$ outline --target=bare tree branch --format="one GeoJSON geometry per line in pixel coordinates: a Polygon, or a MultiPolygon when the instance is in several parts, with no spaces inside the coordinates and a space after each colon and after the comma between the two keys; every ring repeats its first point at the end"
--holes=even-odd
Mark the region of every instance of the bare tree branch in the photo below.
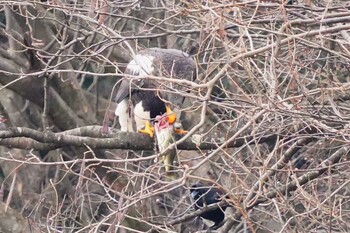
{"type": "MultiPolygon", "coordinates": [[[[153,139],[146,135],[141,133],[119,132],[111,133],[107,136],[101,134],[102,126],[86,126],[70,130],[57,133],[39,131],[27,128],[15,127],[5,130],[0,130],[0,144],[7,147],[24,149],[45,150],[51,150],[67,146],[71,146],[84,147],[88,146],[95,149],[101,148],[108,149],[150,150],[154,149],[154,145],[153,139]]],[[[257,136],[251,136],[239,137],[227,144],[225,147],[228,148],[240,147],[246,143],[261,143],[274,141],[277,136],[272,134],[273,135],[262,136],[258,138],[254,138],[257,136]]],[[[202,142],[198,144],[190,139],[188,139],[180,144],[176,147],[181,150],[207,150],[216,149],[220,144],[213,142],[214,143],[202,142]]]]}
{"type": "MultiPolygon", "coordinates": [[[[327,171],[328,171],[337,164],[340,159],[345,155],[349,154],[350,147],[342,147],[333,154],[327,159],[322,162],[318,168],[313,171],[308,172],[300,177],[292,181],[287,185],[278,187],[276,191],[272,191],[265,194],[260,198],[250,205],[244,208],[243,206],[245,212],[255,207],[264,202],[271,200],[271,198],[275,198],[280,195],[282,196],[289,192],[294,191],[299,188],[303,185],[314,180],[319,177],[327,171]]],[[[239,222],[239,220],[242,216],[242,210],[238,209],[235,213],[230,220],[228,220],[226,225],[218,232],[222,233],[227,233],[233,226],[239,222]]]]}

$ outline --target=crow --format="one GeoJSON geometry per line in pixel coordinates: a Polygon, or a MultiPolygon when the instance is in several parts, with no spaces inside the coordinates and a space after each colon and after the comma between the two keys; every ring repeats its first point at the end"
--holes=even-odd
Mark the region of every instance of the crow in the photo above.
{"type": "MultiPolygon", "coordinates": [[[[209,186],[205,186],[203,183],[199,182],[194,184],[193,184],[190,189],[190,194],[194,202],[194,208],[197,210],[201,208],[212,204],[221,202],[224,198],[225,195],[222,190],[209,186]]],[[[229,205],[225,205],[221,207],[219,205],[216,209],[209,210],[199,216],[203,218],[211,221],[215,223],[210,228],[214,229],[220,227],[220,226],[223,221],[225,217],[225,213],[224,213],[226,209],[229,205]]]]}

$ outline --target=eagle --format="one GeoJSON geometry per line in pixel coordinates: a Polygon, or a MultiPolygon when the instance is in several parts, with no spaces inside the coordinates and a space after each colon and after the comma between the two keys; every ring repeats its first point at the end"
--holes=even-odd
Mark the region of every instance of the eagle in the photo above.
{"type": "MultiPolygon", "coordinates": [[[[134,132],[135,127],[138,132],[147,134],[151,137],[156,136],[160,153],[162,153],[171,143],[174,132],[181,133],[185,132],[175,126],[175,123],[179,123],[179,118],[184,98],[184,93],[189,92],[191,89],[175,80],[183,80],[194,81],[196,77],[196,64],[193,58],[188,54],[182,51],[174,49],[148,48],[141,51],[134,56],[133,60],[128,63],[125,72],[125,76],[121,82],[117,91],[115,100],[117,104],[115,114],[118,118],[121,127],[121,131],[134,132]]],[[[163,156],[166,171],[168,172],[173,162],[174,157],[173,152],[163,156]]]]}

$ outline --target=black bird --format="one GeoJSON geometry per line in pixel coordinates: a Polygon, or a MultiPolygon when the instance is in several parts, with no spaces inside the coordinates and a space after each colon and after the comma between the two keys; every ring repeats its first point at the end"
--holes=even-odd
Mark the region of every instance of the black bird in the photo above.
{"type": "MultiPolygon", "coordinates": [[[[194,208],[197,210],[201,208],[212,204],[221,202],[222,201],[224,196],[225,196],[222,190],[213,187],[207,186],[206,186],[200,182],[197,183],[192,185],[190,189],[191,197],[193,198],[194,202],[194,208]]],[[[216,209],[209,210],[199,216],[203,218],[211,221],[215,223],[214,225],[209,228],[217,228],[224,219],[225,218],[225,214],[224,212],[229,205],[223,205],[225,206],[214,208],[216,209]]]]}

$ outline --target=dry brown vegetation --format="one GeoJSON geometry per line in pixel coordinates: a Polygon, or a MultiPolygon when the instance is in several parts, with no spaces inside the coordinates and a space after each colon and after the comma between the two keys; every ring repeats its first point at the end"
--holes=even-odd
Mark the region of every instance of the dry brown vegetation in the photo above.
{"type": "Polygon", "coordinates": [[[198,214],[191,205],[188,188],[192,183],[200,180],[217,185],[227,192],[234,208],[229,208],[225,225],[217,232],[350,232],[350,168],[349,164],[350,114],[350,4],[346,1],[295,1],[292,5],[285,1],[182,0],[178,1],[152,0],[57,0],[39,1],[1,0],[0,5],[0,138],[0,232],[191,232],[202,231],[206,228],[193,220],[198,214]],[[108,135],[101,134],[102,122],[112,118],[115,106],[112,100],[115,84],[121,79],[126,65],[137,51],[151,47],[174,48],[190,52],[198,64],[198,77],[195,83],[186,83],[193,90],[187,96],[181,121],[189,133],[177,141],[178,157],[175,180],[165,176],[152,139],[137,133],[121,133],[114,123],[108,135]]]}

